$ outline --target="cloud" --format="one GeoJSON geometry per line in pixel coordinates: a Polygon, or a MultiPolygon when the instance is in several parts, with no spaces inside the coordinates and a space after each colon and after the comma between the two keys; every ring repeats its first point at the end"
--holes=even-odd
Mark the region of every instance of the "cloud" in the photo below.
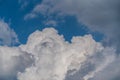
{"type": "MultiPolygon", "coordinates": [[[[84,78],[84,80],[88,80],[95,77],[93,76],[96,76],[96,73],[102,73],[100,71],[104,70],[105,68],[115,60],[115,50],[111,48],[106,48],[103,52],[104,58],[104,62],[101,63],[103,64],[98,64],[98,62],[100,62],[95,59],[96,60],[95,63],[96,64],[98,65],[95,65],[95,67],[96,69],[92,71],[91,71],[86,75],[82,78],[84,78]],[[109,53],[109,54],[108,55],[108,53],[109,53]]],[[[101,77],[100,80],[102,79],[103,80],[101,77]]],[[[102,61],[101,59],[100,61],[102,61]]],[[[113,77],[113,76],[112,75],[112,77],[113,77]]],[[[95,80],[96,80],[96,79],[95,78],[95,80]]],[[[98,80],[98,79],[97,78],[97,80],[98,80]]],[[[105,79],[104,78],[104,80],[105,80],[105,79]]]]}
{"type": "MultiPolygon", "coordinates": [[[[11,77],[12,80],[14,79],[19,80],[74,80],[69,76],[75,76],[77,73],[77,76],[73,78],[76,80],[90,80],[91,78],[96,79],[97,79],[100,77],[95,74],[101,75],[101,72],[107,69],[106,72],[107,73],[109,65],[114,64],[116,65],[119,61],[119,57],[117,58],[115,53],[115,49],[113,48],[107,47],[103,47],[101,43],[94,40],[91,35],[79,36],[73,36],[71,43],[65,41],[63,35],[59,35],[57,31],[55,29],[51,28],[46,28],[41,31],[38,30],[31,34],[28,39],[27,43],[23,45],[21,44],[20,46],[16,47],[12,47],[0,46],[0,73],[0,79],[8,80],[11,78],[7,79],[3,79],[6,78],[11,77]],[[93,66],[93,69],[90,69],[90,66],[93,66]],[[86,70],[85,72],[82,70],[86,70]]],[[[110,76],[112,77],[116,76],[114,75],[110,76]]],[[[113,72],[116,74],[117,74],[117,72],[113,72]]],[[[117,68],[118,70],[120,69],[118,68],[117,68]]]]}
{"type": "Polygon", "coordinates": [[[24,18],[24,20],[26,20],[37,17],[37,15],[30,13],[32,14],[27,14],[24,18]]]}
{"type": "Polygon", "coordinates": [[[28,6],[32,4],[33,5],[41,1],[35,0],[18,0],[18,4],[19,4],[21,9],[23,10],[27,8],[28,6]]]}
{"type": "Polygon", "coordinates": [[[119,75],[120,77],[120,68],[119,70],[120,64],[119,65],[120,58],[118,58],[115,60],[105,68],[100,72],[96,74],[94,78],[91,80],[102,80],[100,79],[105,80],[119,80],[120,79],[119,75]]]}
{"type": "Polygon", "coordinates": [[[91,31],[97,31],[103,33],[107,39],[104,40],[107,44],[116,46],[116,49],[118,46],[118,48],[120,47],[119,40],[120,32],[119,34],[120,26],[120,12],[119,8],[120,2],[119,0],[87,0],[55,0],[43,0],[42,3],[39,4],[35,6],[33,10],[25,16],[25,17],[29,15],[29,18],[27,19],[33,18],[35,18],[35,16],[43,15],[47,17],[47,18],[51,20],[51,19],[64,17],[69,15],[70,16],[75,16],[79,22],[81,22],[87,26],[91,31]],[[34,17],[33,16],[34,14],[34,17]]]}
{"type": "Polygon", "coordinates": [[[87,35],[83,37],[73,37],[71,43],[66,42],[63,37],[63,36],[58,35],[57,31],[52,28],[46,28],[48,29],[44,29],[41,33],[41,31],[37,31],[31,34],[26,45],[22,45],[20,46],[22,50],[28,52],[26,53],[30,53],[35,56],[35,61],[34,65],[30,67],[25,69],[25,72],[21,73],[22,72],[18,73],[18,80],[42,80],[40,79],[49,80],[67,80],[66,77],[66,76],[68,73],[68,71],[73,71],[69,74],[73,75],[80,70],[81,70],[81,66],[87,61],[88,61],[95,66],[95,69],[88,74],[86,73],[81,79],[89,75],[92,75],[92,77],[89,77],[86,79],[83,80],[89,80],[89,78],[93,78],[95,75],[97,73],[103,69],[114,60],[115,55],[114,54],[114,50],[113,50],[110,48],[104,48],[100,43],[96,42],[93,40],[91,35],[87,35]],[[104,56],[98,60],[97,60],[98,58],[97,54],[104,56]],[[99,61],[101,60],[105,61],[103,62],[99,61]],[[88,58],[92,57],[91,58],[91,59],[88,58]],[[109,60],[110,59],[112,60],[109,60]]]}
{"type": "Polygon", "coordinates": [[[20,70],[21,72],[25,70],[24,69],[32,64],[33,60],[31,57],[33,57],[31,55],[25,52],[21,51],[19,47],[12,47],[0,46],[0,66],[1,64],[0,69],[0,79],[8,80],[12,80],[16,79],[17,75],[17,74],[20,70]]]}
{"type": "Polygon", "coordinates": [[[21,4],[21,9],[24,9],[27,5],[28,7],[29,1],[25,0],[24,1],[22,0],[18,0],[18,3],[21,4]]]}
{"type": "Polygon", "coordinates": [[[48,20],[50,21],[46,21],[43,23],[47,26],[51,26],[56,27],[57,25],[57,21],[53,20],[48,20]]]}
{"type": "Polygon", "coordinates": [[[8,22],[7,24],[4,20],[0,20],[0,45],[13,45],[17,43],[19,43],[17,36],[17,35],[14,31],[14,30],[10,28],[8,22]]]}
{"type": "Polygon", "coordinates": [[[32,34],[29,38],[27,45],[23,48],[26,52],[27,49],[29,53],[33,53],[34,56],[36,60],[35,61],[35,66],[33,66],[29,68],[28,67],[24,73],[19,73],[18,75],[18,79],[21,80],[42,80],[40,79],[49,80],[64,80],[65,76],[66,75],[68,70],[72,70],[74,69],[79,70],[79,69],[81,65],[87,58],[87,56],[89,56],[93,54],[94,53],[96,53],[95,50],[97,51],[101,50],[100,44],[95,42],[90,35],[86,36],[82,38],[83,37],[74,37],[72,40],[72,44],[70,44],[67,42],[65,42],[62,36],[59,36],[55,30],[51,28],[52,29],[46,29],[41,32],[37,31],[32,34]],[[79,46],[81,45],[82,45],[80,49],[79,46]],[[93,45],[92,47],[89,45],[93,45]]]}

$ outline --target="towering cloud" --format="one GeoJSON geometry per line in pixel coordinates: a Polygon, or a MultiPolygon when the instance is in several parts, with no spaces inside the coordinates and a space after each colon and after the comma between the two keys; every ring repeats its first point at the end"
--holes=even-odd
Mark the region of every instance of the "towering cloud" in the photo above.
{"type": "MultiPolygon", "coordinates": [[[[73,79],[78,80],[83,80],[98,79],[97,74],[101,75],[101,71],[102,71],[111,64],[115,61],[116,63],[117,59],[118,59],[119,62],[119,58],[116,58],[115,53],[115,49],[108,47],[103,47],[101,43],[94,41],[91,35],[86,35],[82,37],[81,36],[75,37],[72,38],[71,43],[65,41],[63,36],[58,34],[58,33],[55,29],[51,28],[47,28],[42,31],[36,31],[30,35],[26,44],[25,45],[21,45],[18,47],[9,47],[1,46],[0,49],[0,72],[2,71],[2,73],[0,73],[0,80],[1,79],[9,80],[11,78],[12,80],[16,78],[16,79],[21,80],[68,80],[68,77],[66,76],[73,76],[80,71],[79,76],[78,76],[73,79]],[[90,64],[91,65],[93,66],[93,69],[89,69],[90,64]],[[84,73],[81,71],[87,69],[84,73]],[[10,78],[8,79],[4,79],[9,76],[10,78]]],[[[71,77],[69,80],[73,80],[71,77]]],[[[113,68],[115,68],[114,65],[113,68]]]]}
{"type": "Polygon", "coordinates": [[[75,37],[72,39],[72,43],[65,42],[62,36],[59,36],[55,30],[51,28],[52,29],[45,29],[41,32],[37,31],[32,34],[29,38],[28,42],[25,46],[21,46],[24,50],[25,51],[26,51],[33,54],[35,58],[35,62],[34,66],[31,67],[26,69],[24,73],[19,73],[18,75],[18,79],[21,80],[56,80],[64,80],[67,73],[67,71],[71,70],[75,70],[75,72],[79,70],[83,62],[84,63],[87,59],[87,57],[89,57],[97,53],[97,52],[101,52],[103,48],[100,44],[95,42],[90,35],[87,35],[83,37],[75,37]]]}

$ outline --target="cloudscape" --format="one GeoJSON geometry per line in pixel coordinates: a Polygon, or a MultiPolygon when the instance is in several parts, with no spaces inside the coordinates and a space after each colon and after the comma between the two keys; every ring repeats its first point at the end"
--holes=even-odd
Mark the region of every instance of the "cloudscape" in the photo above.
{"type": "Polygon", "coordinates": [[[120,31],[119,33],[120,27],[120,0],[11,0],[13,1],[7,0],[0,0],[0,80],[120,80],[120,49],[119,51],[120,45],[120,31]]]}

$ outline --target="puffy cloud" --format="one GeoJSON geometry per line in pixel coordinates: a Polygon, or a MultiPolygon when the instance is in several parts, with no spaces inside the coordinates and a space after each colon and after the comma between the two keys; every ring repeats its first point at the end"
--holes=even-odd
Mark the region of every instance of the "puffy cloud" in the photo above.
{"type": "Polygon", "coordinates": [[[63,16],[70,15],[75,16],[78,20],[78,21],[83,23],[92,31],[98,31],[104,34],[108,38],[107,41],[105,40],[107,43],[112,45],[114,44],[115,46],[120,47],[119,41],[120,31],[119,33],[120,27],[120,11],[119,9],[120,5],[120,1],[118,0],[43,0],[41,4],[36,5],[32,11],[25,16],[29,16],[28,20],[29,18],[33,18],[40,15],[41,14],[45,16],[49,19],[58,18],[65,17],[63,16]]]}
{"type": "MultiPolygon", "coordinates": [[[[82,43],[82,41],[79,41],[79,38],[74,38],[73,41],[74,44],[71,46],[66,42],[64,40],[61,36],[59,36],[55,30],[51,29],[44,29],[42,33],[38,31],[37,31],[31,35],[28,41],[28,46],[27,44],[25,48],[24,46],[25,52],[27,49],[29,53],[33,53],[33,55],[35,55],[36,62],[35,60],[35,66],[33,66],[27,69],[25,73],[19,74],[19,77],[17,77],[21,80],[43,80],[41,79],[48,80],[63,80],[65,77],[66,72],[67,74],[68,68],[72,69],[76,68],[75,69],[80,67],[80,64],[86,60],[86,58],[85,53],[87,56],[87,54],[84,49],[84,47],[87,48],[87,43],[85,42],[86,45],[83,46],[83,50],[81,47],[81,50],[77,49],[76,48],[78,46],[80,46],[75,42],[79,42],[82,43]],[[73,59],[76,58],[76,60],[73,59]],[[75,47],[75,50],[74,48],[75,47]],[[82,54],[79,54],[80,53],[82,54]]],[[[90,37],[90,42],[93,43],[94,43],[94,41],[92,42],[90,37]]],[[[90,53],[92,54],[94,47],[90,53]]],[[[87,36],[85,37],[89,39],[89,36],[87,36]]]]}
{"type": "Polygon", "coordinates": [[[16,34],[13,29],[12,30],[9,26],[9,24],[7,24],[4,20],[0,20],[0,45],[13,45],[19,42],[16,34]]]}
{"type": "Polygon", "coordinates": [[[33,60],[31,57],[33,56],[31,55],[30,55],[27,53],[20,50],[20,48],[16,47],[12,47],[0,46],[0,79],[9,80],[11,78],[13,80],[14,80],[18,72],[18,71],[22,71],[20,72],[24,71],[24,69],[32,64],[33,60]]]}
{"type": "MultiPolygon", "coordinates": [[[[98,78],[96,74],[102,75],[101,74],[100,72],[104,70],[106,68],[111,64],[115,63],[116,64],[118,58],[116,58],[115,50],[113,48],[107,47],[103,47],[101,43],[97,42],[93,39],[91,35],[89,35],[74,37],[72,38],[71,43],[65,41],[63,36],[58,34],[58,33],[55,29],[51,28],[47,28],[42,31],[36,30],[38,31],[36,31],[30,35],[26,44],[18,46],[19,47],[11,47],[1,46],[0,49],[0,73],[0,79],[4,77],[4,78],[10,76],[15,77],[19,80],[69,80],[73,80],[66,77],[69,76],[73,76],[77,74],[79,72],[78,76],[73,79],[78,80],[90,80],[91,78],[95,79],[98,78]],[[93,69],[87,70],[85,69],[89,68],[90,65],[94,66],[93,67],[93,69]],[[85,73],[81,70],[86,70],[86,72],[85,73]],[[80,79],[79,77],[80,75],[80,79]]],[[[5,80],[9,80],[10,78],[8,79],[3,79],[5,80]]]]}
{"type": "Polygon", "coordinates": [[[35,63],[34,65],[30,67],[25,69],[25,72],[21,73],[18,74],[18,79],[21,80],[43,80],[65,80],[68,73],[68,71],[73,71],[69,74],[73,75],[80,70],[81,70],[81,66],[87,61],[90,61],[91,64],[94,64],[95,68],[93,71],[89,72],[89,74],[86,73],[81,79],[87,80],[94,77],[94,75],[103,69],[114,60],[114,50],[113,50],[109,48],[105,48],[99,43],[94,41],[90,35],[87,35],[83,37],[73,37],[73,40],[72,38],[71,43],[66,42],[63,37],[58,35],[57,31],[52,28],[48,29],[44,29],[42,32],[38,31],[35,32],[31,34],[26,45],[22,45],[20,46],[22,50],[32,54],[35,58],[35,63]],[[103,57],[99,59],[105,61],[103,62],[102,62],[98,60],[98,56],[96,57],[97,54],[99,54],[103,56],[103,57]],[[110,52],[109,54],[107,53],[110,52]],[[112,60],[109,60],[110,59],[112,60]]]}
{"type": "Polygon", "coordinates": [[[71,75],[70,73],[72,72],[70,70],[67,75],[65,80],[102,80],[100,79],[105,80],[109,80],[116,77],[117,74],[118,77],[119,74],[118,73],[119,71],[120,69],[118,68],[119,66],[115,64],[119,64],[115,61],[119,61],[119,58],[116,58],[114,52],[115,54],[115,50],[111,48],[107,48],[106,46],[102,52],[95,54],[91,57],[87,58],[87,61],[83,63],[79,71],[78,71],[74,74],[71,75]],[[114,70],[113,72],[109,69],[113,69],[112,68],[114,69],[112,70],[116,69],[115,73],[114,70]],[[110,68],[108,67],[113,66],[110,68]],[[109,75],[110,72],[110,77],[109,75]],[[111,75],[114,74],[115,74],[115,75],[111,75]],[[118,70],[118,72],[116,71],[118,70]]]}

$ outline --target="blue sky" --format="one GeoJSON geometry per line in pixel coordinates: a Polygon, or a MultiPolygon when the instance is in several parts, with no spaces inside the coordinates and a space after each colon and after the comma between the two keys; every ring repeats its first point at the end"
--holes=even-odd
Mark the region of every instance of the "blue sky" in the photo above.
{"type": "Polygon", "coordinates": [[[59,21],[58,25],[54,26],[50,25],[46,25],[42,22],[48,19],[46,18],[44,18],[43,15],[39,15],[39,17],[34,19],[26,20],[24,20],[24,16],[28,13],[33,9],[35,5],[41,3],[41,1],[40,0],[36,0],[32,2],[32,1],[30,2],[29,0],[27,7],[26,5],[23,9],[22,6],[25,3],[21,0],[21,4],[19,1],[15,0],[9,1],[11,0],[1,0],[0,5],[0,17],[2,20],[3,18],[5,22],[10,23],[10,27],[15,31],[18,36],[20,42],[24,44],[25,42],[26,44],[26,41],[29,35],[33,32],[38,29],[41,30],[46,27],[53,27],[57,29],[60,34],[63,34],[66,40],[69,41],[71,40],[72,36],[77,36],[82,35],[82,36],[86,34],[92,34],[94,38],[96,41],[100,41],[102,38],[102,34],[101,34],[97,32],[94,32],[96,33],[90,31],[84,24],[78,22],[76,18],[77,17],[71,16],[69,16],[69,15],[63,18],[64,22],[60,21],[59,21]]]}

